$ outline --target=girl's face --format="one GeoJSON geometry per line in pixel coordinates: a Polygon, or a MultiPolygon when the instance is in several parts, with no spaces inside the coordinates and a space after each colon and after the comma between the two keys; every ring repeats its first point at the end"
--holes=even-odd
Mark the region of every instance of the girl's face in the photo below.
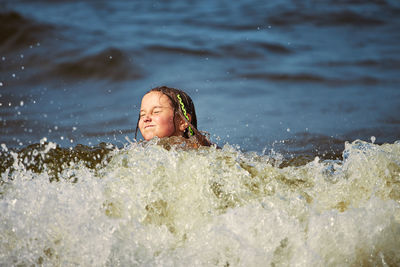
{"type": "Polygon", "coordinates": [[[141,133],[145,140],[150,140],[156,136],[160,138],[164,137],[177,136],[181,136],[183,133],[180,126],[175,124],[174,119],[174,111],[169,98],[160,92],[153,91],[146,94],[143,98],[141,104],[139,124],[139,128],[141,133]]]}

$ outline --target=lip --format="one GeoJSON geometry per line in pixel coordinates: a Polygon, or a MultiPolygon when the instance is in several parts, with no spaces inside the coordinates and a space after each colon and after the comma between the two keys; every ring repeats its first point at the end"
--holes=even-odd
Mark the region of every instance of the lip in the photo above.
{"type": "Polygon", "coordinates": [[[156,125],[147,125],[144,127],[145,129],[150,127],[154,127],[156,125]]]}

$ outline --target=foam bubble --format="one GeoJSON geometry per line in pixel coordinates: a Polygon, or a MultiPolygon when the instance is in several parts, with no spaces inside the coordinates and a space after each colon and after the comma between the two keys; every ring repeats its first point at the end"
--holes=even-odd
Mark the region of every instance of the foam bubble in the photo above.
{"type": "MultiPolygon", "coordinates": [[[[151,142],[144,144],[132,142],[124,148],[112,150],[107,164],[89,168],[87,163],[76,161],[61,166],[57,173],[58,181],[51,180],[54,174],[50,168],[57,146],[43,138],[44,149],[35,152],[44,160],[46,168],[39,172],[26,168],[19,154],[12,152],[13,167],[1,174],[0,197],[0,264],[21,264],[66,265],[71,264],[92,265],[209,266],[247,266],[282,265],[289,266],[364,265],[398,265],[400,261],[400,201],[399,175],[400,171],[400,143],[380,145],[359,141],[345,144],[344,161],[325,161],[319,158],[302,166],[278,167],[270,156],[241,152],[228,144],[221,149],[209,148],[186,151],[173,148],[167,150],[151,142]]],[[[89,155],[95,159],[100,158],[97,152],[89,155]]],[[[7,151],[3,143],[3,151],[7,151]]]]}

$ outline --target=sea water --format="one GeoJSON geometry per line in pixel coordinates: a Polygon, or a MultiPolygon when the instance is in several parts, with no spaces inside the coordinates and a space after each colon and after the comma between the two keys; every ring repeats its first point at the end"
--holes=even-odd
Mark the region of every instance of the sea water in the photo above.
{"type": "Polygon", "coordinates": [[[295,152],[315,154],[315,150],[329,151],[331,145],[338,154],[344,150],[344,141],[368,140],[375,135],[377,143],[400,141],[400,89],[400,50],[399,46],[400,8],[397,1],[389,0],[371,2],[353,1],[302,1],[282,0],[271,3],[257,0],[217,1],[208,0],[198,1],[130,1],[118,0],[76,1],[20,0],[12,1],[0,0],[0,141],[9,147],[22,148],[39,142],[43,137],[64,147],[82,145],[96,145],[102,142],[109,142],[123,146],[127,135],[133,140],[142,96],[152,87],[164,85],[186,90],[195,103],[199,129],[209,132],[213,141],[222,146],[227,143],[240,146],[243,150],[262,152],[263,148],[295,152]]]}
{"type": "Polygon", "coordinates": [[[227,144],[222,149],[206,147],[195,150],[183,150],[177,146],[167,149],[152,142],[148,143],[131,143],[123,148],[109,148],[107,153],[88,153],[98,160],[96,165],[75,158],[62,164],[55,174],[52,162],[58,161],[51,152],[59,149],[55,143],[44,143],[28,156],[3,150],[12,160],[12,164],[1,173],[0,202],[0,265],[27,266],[37,265],[52,266],[304,266],[398,266],[400,262],[400,143],[379,145],[358,140],[346,144],[342,160],[324,160],[317,157],[304,165],[282,167],[283,159],[279,154],[245,153],[227,144]],[[27,167],[34,158],[33,153],[39,158],[50,158],[40,171],[27,167]]]}
{"type": "Polygon", "coordinates": [[[301,1],[283,0],[271,2],[256,0],[219,1],[148,1],[100,0],[96,1],[0,0],[0,266],[360,266],[400,266],[400,160],[399,149],[400,131],[399,48],[400,4],[395,0],[369,1],[301,1]],[[212,141],[222,148],[202,148],[198,150],[167,149],[152,142],[147,144],[128,141],[133,139],[141,98],[147,90],[160,84],[183,89],[193,98],[196,107],[199,129],[209,132],[212,141]]]}

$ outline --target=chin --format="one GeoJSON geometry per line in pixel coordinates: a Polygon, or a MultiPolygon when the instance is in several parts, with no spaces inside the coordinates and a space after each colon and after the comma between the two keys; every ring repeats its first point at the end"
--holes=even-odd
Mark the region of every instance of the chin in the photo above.
{"type": "Polygon", "coordinates": [[[142,133],[143,138],[147,141],[148,141],[154,138],[156,136],[154,135],[143,135],[142,133]]]}

